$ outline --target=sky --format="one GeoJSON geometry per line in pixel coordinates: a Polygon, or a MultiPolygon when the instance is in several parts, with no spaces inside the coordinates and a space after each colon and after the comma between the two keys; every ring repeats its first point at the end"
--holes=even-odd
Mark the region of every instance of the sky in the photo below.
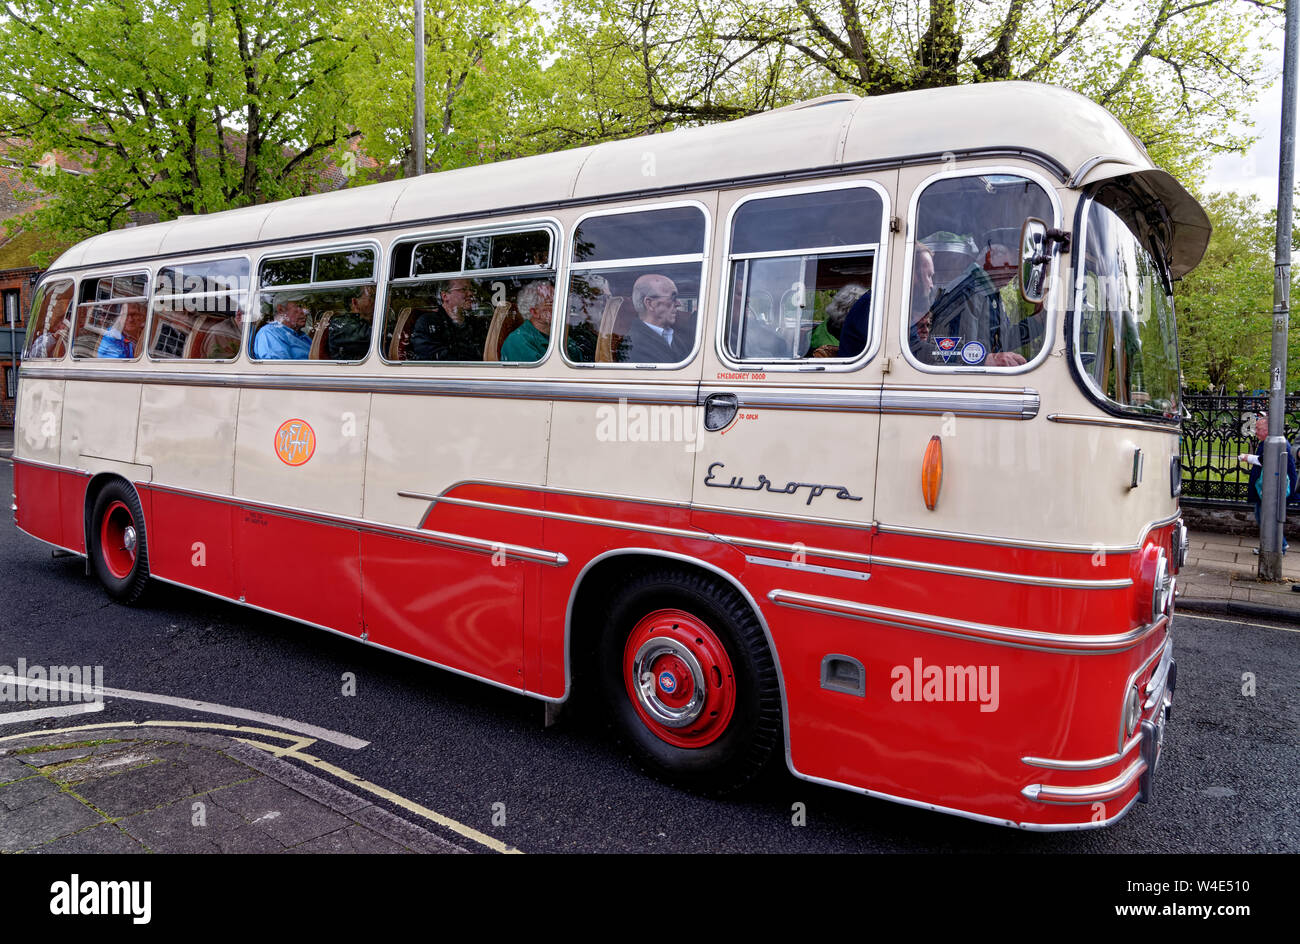
{"type": "Polygon", "coordinates": [[[1282,65],[1282,30],[1278,28],[1270,33],[1268,38],[1277,49],[1268,62],[1269,71],[1278,77],[1260,96],[1251,110],[1250,124],[1260,140],[1244,155],[1228,155],[1217,158],[1208,171],[1204,190],[1208,192],[1230,190],[1257,195],[1266,207],[1273,208],[1277,203],[1282,91],[1281,71],[1282,65]]]}

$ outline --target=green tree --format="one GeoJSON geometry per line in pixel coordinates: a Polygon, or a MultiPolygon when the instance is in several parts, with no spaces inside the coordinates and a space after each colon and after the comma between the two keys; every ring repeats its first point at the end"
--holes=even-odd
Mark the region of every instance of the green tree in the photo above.
{"type": "MultiPolygon", "coordinates": [[[[1014,79],[1041,81],[1074,88],[1113,111],[1142,140],[1158,164],[1185,179],[1195,180],[1213,153],[1244,148],[1247,137],[1225,131],[1242,117],[1265,77],[1261,49],[1252,41],[1265,17],[1282,8],[1256,0],[1144,0],[1122,5],[1114,0],[998,0],[977,4],[940,0],[799,0],[782,4],[745,0],[562,0],[560,22],[570,25],[562,68],[572,79],[556,91],[585,99],[558,107],[557,116],[582,111],[590,116],[613,115],[619,120],[577,125],[592,138],[732,118],[837,89],[869,95],[948,85],[1014,79]]],[[[1032,116],[990,116],[995,120],[1032,120],[1032,116]]]]}
{"type": "Polygon", "coordinates": [[[0,18],[0,53],[7,65],[0,77],[0,135],[13,141],[8,156],[27,166],[32,183],[51,198],[18,222],[64,239],[84,237],[125,224],[136,213],[168,218],[279,199],[309,191],[329,154],[358,133],[349,122],[348,101],[339,77],[357,46],[335,32],[344,6],[341,0],[289,5],[265,0],[110,0],[71,4],[57,0],[13,0],[0,18]],[[45,173],[55,154],[83,163],[90,174],[45,173]]]}
{"type": "MultiPolygon", "coordinates": [[[[1232,393],[1242,384],[1247,390],[1266,389],[1270,365],[1276,211],[1266,210],[1256,197],[1232,193],[1214,193],[1202,200],[1214,228],[1207,251],[1200,265],[1175,286],[1175,303],[1179,323],[1180,359],[1185,386],[1194,389],[1212,388],[1232,393]]],[[[1293,316],[1290,331],[1288,361],[1292,378],[1300,361],[1300,322],[1293,316]]],[[[1297,298],[1300,280],[1293,278],[1292,299],[1297,298]]]]}
{"type": "MultiPolygon", "coordinates": [[[[435,171],[536,153],[544,144],[521,132],[523,118],[531,119],[547,95],[542,66],[552,52],[535,11],[526,0],[498,3],[487,0],[428,0],[425,5],[425,88],[427,169],[435,171]]],[[[363,135],[367,153],[383,166],[400,163],[404,176],[414,174],[412,131],[414,75],[414,13],[412,5],[381,0],[355,0],[342,27],[360,49],[343,76],[343,85],[355,109],[355,120],[363,135]]]]}

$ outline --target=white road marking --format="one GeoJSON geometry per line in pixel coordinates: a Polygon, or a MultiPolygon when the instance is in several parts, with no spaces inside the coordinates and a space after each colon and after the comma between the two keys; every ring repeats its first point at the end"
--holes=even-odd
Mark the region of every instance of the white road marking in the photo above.
{"type": "Polygon", "coordinates": [[[1228,623],[1234,625],[1246,625],[1286,632],[1300,633],[1300,628],[1288,627],[1242,620],[1235,620],[1202,615],[1191,611],[1183,610],[1175,615],[1190,619],[1205,620],[1228,623]]]}
{"type": "Polygon", "coordinates": [[[67,716],[98,712],[103,710],[104,705],[101,701],[84,703],[64,705],[48,708],[12,712],[0,713],[0,725],[5,725],[29,722],[46,718],[67,716]]]}
{"type": "Polygon", "coordinates": [[[87,694],[160,704],[194,711],[223,715],[275,726],[354,750],[366,747],[370,742],[345,734],[283,717],[236,707],[152,693],[108,688],[98,689],[92,686],[66,682],[54,683],[48,681],[3,674],[0,678],[1,683],[75,694],[87,694]]]}

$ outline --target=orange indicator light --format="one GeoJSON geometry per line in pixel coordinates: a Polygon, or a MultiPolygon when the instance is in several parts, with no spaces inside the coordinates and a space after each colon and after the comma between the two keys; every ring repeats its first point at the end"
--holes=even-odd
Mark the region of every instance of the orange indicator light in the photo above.
{"type": "Polygon", "coordinates": [[[924,454],[921,478],[922,495],[927,509],[933,511],[936,506],[942,480],[943,470],[943,465],[941,439],[938,435],[933,435],[929,441],[924,454]]]}

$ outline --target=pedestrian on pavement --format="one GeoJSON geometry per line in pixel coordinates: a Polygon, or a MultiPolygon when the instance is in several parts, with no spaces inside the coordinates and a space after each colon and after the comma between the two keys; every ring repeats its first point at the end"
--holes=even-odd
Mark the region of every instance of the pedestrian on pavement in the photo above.
{"type": "MultiPolygon", "coordinates": [[[[1247,486],[1248,494],[1252,503],[1257,526],[1261,525],[1262,483],[1262,455],[1264,443],[1268,436],[1268,413],[1262,410],[1257,416],[1255,430],[1257,441],[1256,453],[1239,455],[1239,460],[1247,462],[1250,467],[1247,486]]],[[[1297,486],[1297,469],[1290,443],[1285,442],[1285,451],[1288,466],[1287,473],[1287,497],[1296,492],[1297,486]]],[[[1290,547],[1283,534],[1283,554],[1290,547]]],[[[1255,548],[1253,553],[1258,554],[1260,549],[1255,548]]]]}

